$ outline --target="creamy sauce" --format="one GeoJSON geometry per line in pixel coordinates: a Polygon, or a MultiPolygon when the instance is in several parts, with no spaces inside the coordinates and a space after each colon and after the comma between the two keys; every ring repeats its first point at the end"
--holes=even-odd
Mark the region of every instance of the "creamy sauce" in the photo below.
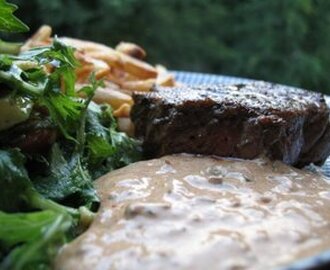
{"type": "Polygon", "coordinates": [[[283,265],[330,248],[330,185],[319,175],[287,166],[282,163],[259,159],[253,161],[228,159],[217,159],[184,155],[178,155],[136,163],[106,175],[95,183],[101,199],[101,207],[95,220],[88,231],[63,248],[56,260],[55,268],[64,270],[75,269],[97,270],[116,269],[266,269],[283,265]]]}

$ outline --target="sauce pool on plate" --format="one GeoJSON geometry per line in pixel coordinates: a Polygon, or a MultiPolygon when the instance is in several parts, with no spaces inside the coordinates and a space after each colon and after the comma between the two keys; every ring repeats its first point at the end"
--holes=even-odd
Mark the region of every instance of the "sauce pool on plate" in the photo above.
{"type": "Polygon", "coordinates": [[[297,260],[313,255],[330,248],[330,184],[320,175],[307,171],[296,169],[277,161],[270,161],[266,159],[245,160],[235,159],[225,159],[187,155],[174,155],[152,160],[139,162],[108,174],[96,181],[96,185],[101,201],[101,206],[94,222],[86,232],[62,249],[56,260],[55,269],[67,270],[72,269],[91,269],[95,270],[116,269],[267,269],[286,265],[297,260]]]}

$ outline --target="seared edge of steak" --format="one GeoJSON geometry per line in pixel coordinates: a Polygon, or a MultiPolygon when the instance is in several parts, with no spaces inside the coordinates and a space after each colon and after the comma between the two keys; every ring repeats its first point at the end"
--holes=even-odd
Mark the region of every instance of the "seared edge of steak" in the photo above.
{"type": "Polygon", "coordinates": [[[311,163],[321,164],[330,151],[329,143],[325,138],[327,133],[329,120],[329,110],[322,94],[264,82],[256,82],[249,84],[225,85],[170,88],[155,88],[153,92],[142,94],[134,93],[133,98],[135,102],[131,115],[135,126],[136,136],[143,139],[145,152],[148,157],[161,156],[167,154],[184,152],[244,158],[250,159],[262,154],[274,159],[278,159],[292,165],[301,166],[311,163]]]}

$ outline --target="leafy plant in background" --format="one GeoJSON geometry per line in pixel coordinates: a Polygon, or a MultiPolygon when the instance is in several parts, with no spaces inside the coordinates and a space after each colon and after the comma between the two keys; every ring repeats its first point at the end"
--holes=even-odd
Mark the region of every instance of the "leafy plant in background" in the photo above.
{"type": "Polygon", "coordinates": [[[54,0],[49,2],[40,0],[14,0],[22,7],[20,15],[35,31],[44,22],[54,27],[56,33],[97,41],[112,45],[122,40],[132,41],[141,44],[149,54],[149,60],[162,63],[173,69],[201,71],[248,77],[289,84],[330,93],[330,77],[327,73],[330,69],[330,2],[326,0],[277,1],[241,0],[237,1],[221,0],[217,1],[209,0],[202,1],[194,0],[97,0],[93,1],[83,0],[54,0]]]}

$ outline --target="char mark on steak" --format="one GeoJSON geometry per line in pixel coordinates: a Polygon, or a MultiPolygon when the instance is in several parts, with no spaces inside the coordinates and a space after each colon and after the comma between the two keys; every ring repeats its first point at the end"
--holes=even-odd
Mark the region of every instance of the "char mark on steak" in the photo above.
{"type": "Polygon", "coordinates": [[[152,92],[145,94],[135,93],[133,97],[135,102],[131,115],[135,128],[135,135],[143,140],[144,151],[147,157],[157,157],[174,153],[191,153],[253,159],[260,155],[265,155],[272,159],[277,159],[294,166],[301,167],[310,163],[321,165],[330,153],[330,141],[329,110],[322,94],[294,88],[263,82],[255,82],[250,84],[198,86],[167,88],[155,87],[152,92]]]}

